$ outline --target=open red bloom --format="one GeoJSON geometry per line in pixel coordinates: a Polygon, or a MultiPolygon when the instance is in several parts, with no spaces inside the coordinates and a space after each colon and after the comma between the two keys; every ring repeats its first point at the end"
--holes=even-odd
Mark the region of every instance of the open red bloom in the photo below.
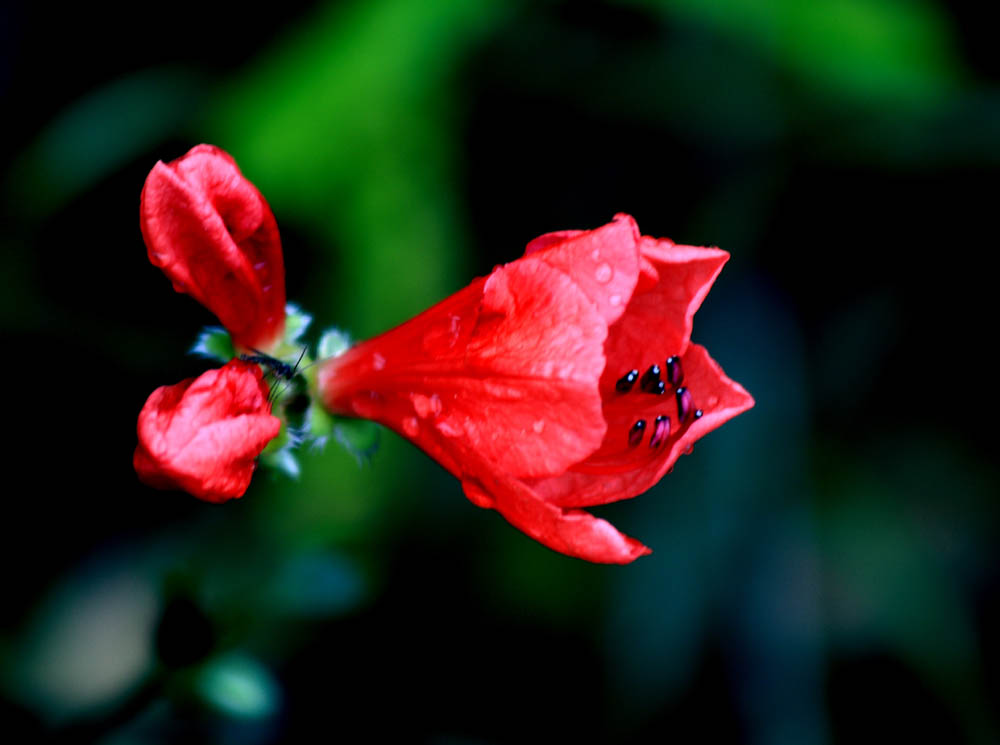
{"type": "Polygon", "coordinates": [[[278,435],[282,422],[271,414],[267,388],[260,368],[254,364],[233,359],[223,367],[173,385],[157,388],[147,400],[139,416],[137,429],[139,442],[132,461],[141,481],[158,488],[184,490],[204,500],[218,502],[242,496],[248,487],[255,467],[255,460],[270,440],[278,435]]]}
{"type": "Polygon", "coordinates": [[[238,348],[270,349],[282,336],[285,316],[285,293],[283,260],[277,225],[270,208],[255,186],[243,177],[231,156],[215,146],[202,144],[168,164],[158,162],[147,177],[141,196],[141,228],[151,262],[166,272],[176,291],[190,294],[218,317],[238,348]]]}
{"type": "Polygon", "coordinates": [[[528,244],[525,257],[501,267],[404,324],[322,363],[317,378],[324,405],[335,413],[374,419],[412,440],[461,480],[467,497],[477,505],[496,509],[511,523],[544,544],[560,552],[598,562],[627,563],[650,550],[580,508],[632,497],[654,485],[695,440],[753,405],[753,398],[737,383],[727,378],[705,349],[690,342],[692,318],[729,255],[720,249],[685,246],[641,236],[632,217],[618,214],[613,222],[593,231],[569,231],[544,235],[528,244]]]}

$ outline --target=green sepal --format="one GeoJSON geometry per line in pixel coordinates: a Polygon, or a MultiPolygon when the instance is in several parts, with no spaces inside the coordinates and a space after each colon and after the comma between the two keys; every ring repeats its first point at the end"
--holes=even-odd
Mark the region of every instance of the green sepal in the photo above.
{"type": "Polygon", "coordinates": [[[318,447],[324,447],[326,439],[332,436],[335,425],[335,417],[328,413],[313,397],[306,411],[304,423],[304,430],[305,438],[316,443],[318,447]]]}
{"type": "Polygon", "coordinates": [[[232,359],[236,354],[230,335],[223,327],[205,327],[199,335],[195,343],[188,352],[191,354],[221,361],[225,363],[232,359]]]}
{"type": "Polygon", "coordinates": [[[269,442],[259,457],[259,462],[264,466],[278,470],[284,473],[292,479],[298,479],[300,472],[300,468],[293,451],[298,446],[300,441],[295,432],[289,429],[285,422],[282,422],[281,430],[275,438],[269,442]]]}
{"type": "Polygon", "coordinates": [[[370,461],[377,451],[380,443],[381,429],[376,423],[370,421],[332,415],[314,400],[306,412],[304,438],[313,448],[322,449],[331,438],[343,447],[362,465],[370,461]]]}
{"type": "Polygon", "coordinates": [[[308,328],[312,321],[312,317],[296,305],[292,303],[286,303],[286,310],[285,329],[283,340],[288,346],[301,346],[299,339],[308,328]]]}
{"type": "Polygon", "coordinates": [[[290,444],[272,453],[263,453],[260,457],[260,461],[263,465],[281,472],[293,480],[298,480],[301,474],[301,468],[297,458],[292,449],[293,446],[290,444]]]}
{"type": "Polygon", "coordinates": [[[324,359],[338,356],[348,349],[351,343],[349,335],[345,332],[338,329],[329,329],[323,333],[317,346],[317,359],[324,359]]]}
{"type": "Polygon", "coordinates": [[[369,420],[340,417],[334,417],[335,422],[332,434],[333,438],[342,446],[362,465],[371,461],[378,449],[381,437],[381,429],[379,425],[369,420]]]}

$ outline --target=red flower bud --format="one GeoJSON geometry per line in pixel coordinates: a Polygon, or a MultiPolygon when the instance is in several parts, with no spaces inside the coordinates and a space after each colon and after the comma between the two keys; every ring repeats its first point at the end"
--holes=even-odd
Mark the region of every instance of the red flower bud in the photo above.
{"type": "Polygon", "coordinates": [[[258,365],[233,359],[223,367],[173,385],[157,388],[147,400],[139,416],[137,429],[139,442],[132,461],[141,480],[156,488],[184,490],[204,500],[218,502],[242,496],[246,491],[255,467],[255,460],[270,440],[278,435],[281,424],[279,419],[271,415],[267,388],[258,365]]]}
{"type": "Polygon", "coordinates": [[[556,551],[598,562],[627,563],[650,550],[580,508],[632,497],[654,485],[694,441],[754,404],[750,394],[727,377],[702,347],[690,343],[691,319],[729,255],[719,249],[685,246],[641,236],[631,216],[617,215],[614,222],[592,231],[570,231],[544,235],[528,244],[525,257],[501,267],[399,327],[323,362],[318,374],[319,391],[326,407],[335,413],[374,419],[410,439],[461,480],[467,497],[479,506],[494,508],[521,530],[556,551]]]}
{"type": "Polygon", "coordinates": [[[231,156],[212,145],[199,145],[169,164],[158,162],[147,177],[141,196],[141,228],[151,262],[165,271],[176,291],[190,294],[218,317],[238,347],[268,349],[281,338],[284,326],[285,302],[284,268],[278,228],[269,206],[254,185],[243,177],[231,156]]]}

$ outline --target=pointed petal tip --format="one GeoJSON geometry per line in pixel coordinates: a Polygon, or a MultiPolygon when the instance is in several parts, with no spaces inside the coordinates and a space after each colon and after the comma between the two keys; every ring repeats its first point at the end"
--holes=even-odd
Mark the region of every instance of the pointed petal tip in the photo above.
{"type": "Polygon", "coordinates": [[[622,560],[613,563],[622,565],[631,563],[643,556],[651,555],[654,551],[640,542],[630,537],[625,536],[629,551],[623,555],[622,560]]]}

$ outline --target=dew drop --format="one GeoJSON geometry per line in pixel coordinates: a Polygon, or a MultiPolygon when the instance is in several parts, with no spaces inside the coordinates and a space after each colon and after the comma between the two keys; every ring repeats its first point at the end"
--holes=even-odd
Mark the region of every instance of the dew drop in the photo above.
{"type": "Polygon", "coordinates": [[[621,296],[617,294],[609,296],[608,301],[609,305],[616,307],[620,305],[622,301],[621,296]]]}
{"type": "Polygon", "coordinates": [[[253,269],[257,272],[259,272],[267,266],[267,261],[261,261],[253,264],[253,269]]]}
{"type": "Polygon", "coordinates": [[[540,434],[544,431],[545,425],[545,421],[540,419],[533,422],[532,428],[535,433],[540,434]]]}
{"type": "Polygon", "coordinates": [[[595,274],[595,278],[597,282],[604,284],[610,281],[613,275],[613,270],[609,263],[602,263],[597,268],[595,274]]]}
{"type": "Polygon", "coordinates": [[[628,435],[628,443],[630,447],[635,447],[641,442],[646,426],[646,420],[640,419],[633,424],[628,435]]]}
{"type": "Polygon", "coordinates": [[[442,407],[440,398],[436,393],[429,397],[423,394],[416,393],[411,395],[411,400],[414,406],[414,409],[418,417],[425,418],[432,415],[436,416],[441,413],[442,407]]]}
{"type": "Polygon", "coordinates": [[[425,334],[422,341],[424,350],[428,352],[437,354],[452,349],[457,343],[461,329],[461,316],[452,315],[434,323],[425,334]]]}
{"type": "Polygon", "coordinates": [[[419,423],[416,417],[410,417],[403,418],[402,425],[405,434],[411,437],[416,437],[419,432],[419,423]]]}
{"type": "Polygon", "coordinates": [[[596,248],[592,252],[591,256],[594,262],[596,262],[600,260],[600,249],[596,248]]]}
{"type": "MultiPolygon", "coordinates": [[[[484,391],[494,398],[505,401],[511,401],[523,399],[525,394],[523,388],[512,386],[487,380],[483,382],[484,391]]],[[[551,377],[551,368],[548,369],[549,374],[545,377],[551,377]]]]}
{"type": "Polygon", "coordinates": [[[437,420],[436,425],[437,429],[444,435],[448,437],[457,437],[461,435],[463,431],[461,428],[448,419],[437,420]]]}
{"type": "Polygon", "coordinates": [[[385,367],[386,363],[386,359],[380,354],[376,352],[372,357],[372,364],[373,368],[377,371],[381,371],[385,367]]]}

